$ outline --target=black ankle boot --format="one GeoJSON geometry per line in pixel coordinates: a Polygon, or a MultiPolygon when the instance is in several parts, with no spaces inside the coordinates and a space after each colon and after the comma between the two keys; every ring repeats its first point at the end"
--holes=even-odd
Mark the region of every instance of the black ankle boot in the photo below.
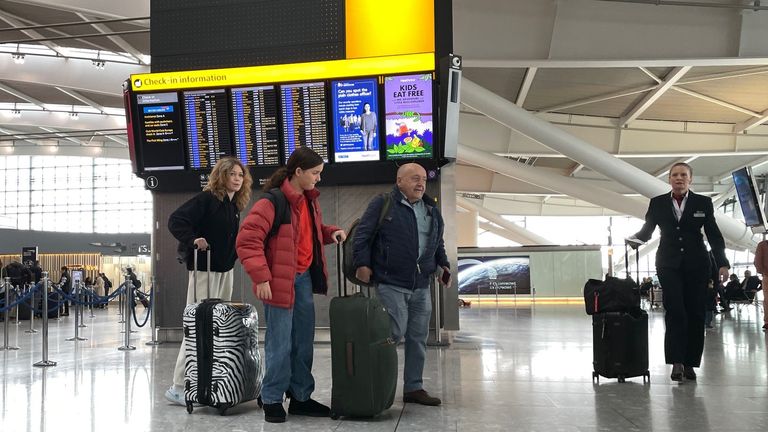
{"type": "Polygon", "coordinates": [[[282,403],[276,403],[272,404],[264,404],[263,407],[266,422],[275,423],[281,423],[286,421],[286,413],[283,407],[282,403]]]}
{"type": "Polygon", "coordinates": [[[330,414],[330,408],[310,398],[308,400],[301,402],[291,397],[288,412],[293,415],[301,415],[315,417],[328,417],[330,414]]]}

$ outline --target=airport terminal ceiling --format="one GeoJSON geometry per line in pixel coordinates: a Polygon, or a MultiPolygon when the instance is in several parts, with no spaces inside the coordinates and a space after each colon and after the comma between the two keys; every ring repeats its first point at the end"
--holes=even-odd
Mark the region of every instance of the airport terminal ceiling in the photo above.
{"type": "MultiPolygon", "coordinates": [[[[454,48],[464,58],[462,96],[474,84],[639,169],[663,179],[670,164],[683,160],[694,166],[695,190],[715,196],[730,190],[730,171],[750,164],[759,175],[768,169],[768,56],[765,44],[768,10],[739,8],[744,2],[721,0],[699,2],[721,7],[671,5],[658,6],[626,1],[575,0],[569,2],[542,0],[453,0],[454,48]]],[[[149,72],[149,3],[83,0],[0,1],[0,110],[0,154],[62,154],[128,157],[120,83],[132,73],[149,72]]],[[[459,144],[502,156],[514,167],[523,166],[555,178],[577,181],[623,194],[637,194],[593,169],[488,117],[482,107],[463,105],[459,127],[459,144]]],[[[611,214],[602,205],[501,174],[462,161],[460,147],[456,189],[472,198],[485,197],[496,213],[509,214],[611,214]]]]}

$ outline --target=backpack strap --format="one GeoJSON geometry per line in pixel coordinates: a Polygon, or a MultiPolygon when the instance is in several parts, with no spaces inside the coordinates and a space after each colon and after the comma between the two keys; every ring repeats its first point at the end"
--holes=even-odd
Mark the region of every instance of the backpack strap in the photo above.
{"type": "Polygon", "coordinates": [[[391,193],[382,193],[383,203],[381,212],[379,216],[375,230],[371,238],[371,244],[373,241],[383,223],[384,220],[388,214],[391,203],[391,193]]]}
{"type": "Polygon", "coordinates": [[[291,222],[290,206],[288,204],[287,199],[282,191],[278,188],[272,188],[264,194],[263,198],[269,200],[273,205],[275,209],[275,216],[273,220],[272,226],[265,240],[265,244],[272,237],[276,235],[281,225],[291,222]]]}

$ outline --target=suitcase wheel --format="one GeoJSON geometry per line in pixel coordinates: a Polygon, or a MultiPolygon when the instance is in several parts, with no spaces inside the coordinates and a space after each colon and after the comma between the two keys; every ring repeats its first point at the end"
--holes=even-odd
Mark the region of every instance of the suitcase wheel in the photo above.
{"type": "Polygon", "coordinates": [[[263,404],[262,400],[260,396],[258,396],[257,399],[257,405],[260,407],[258,408],[263,408],[263,404]]]}
{"type": "Polygon", "coordinates": [[[625,377],[623,375],[619,375],[618,378],[618,382],[620,383],[624,383],[625,381],[625,377]]]}
{"type": "Polygon", "coordinates": [[[597,381],[599,384],[599,374],[597,372],[593,371],[592,374],[592,380],[594,384],[597,381]]]}
{"type": "Polygon", "coordinates": [[[339,414],[334,411],[331,411],[329,415],[332,420],[338,420],[340,418],[339,414]]]}
{"type": "Polygon", "coordinates": [[[228,407],[222,407],[218,409],[219,415],[224,416],[226,415],[226,410],[227,412],[228,407]]]}
{"type": "Polygon", "coordinates": [[[186,409],[189,414],[191,414],[193,411],[193,403],[191,402],[187,402],[186,405],[186,409]]]}
{"type": "Polygon", "coordinates": [[[647,381],[650,385],[650,375],[649,371],[646,371],[643,375],[643,383],[645,384],[647,378],[647,381]]]}

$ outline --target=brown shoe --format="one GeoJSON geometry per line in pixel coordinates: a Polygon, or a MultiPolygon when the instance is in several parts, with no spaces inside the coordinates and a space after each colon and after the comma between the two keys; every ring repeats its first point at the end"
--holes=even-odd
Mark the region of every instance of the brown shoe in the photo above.
{"type": "Polygon", "coordinates": [[[441,400],[439,398],[430,396],[425,390],[421,389],[416,391],[408,392],[403,394],[403,403],[417,403],[422,405],[433,406],[437,406],[441,404],[441,400]]]}

